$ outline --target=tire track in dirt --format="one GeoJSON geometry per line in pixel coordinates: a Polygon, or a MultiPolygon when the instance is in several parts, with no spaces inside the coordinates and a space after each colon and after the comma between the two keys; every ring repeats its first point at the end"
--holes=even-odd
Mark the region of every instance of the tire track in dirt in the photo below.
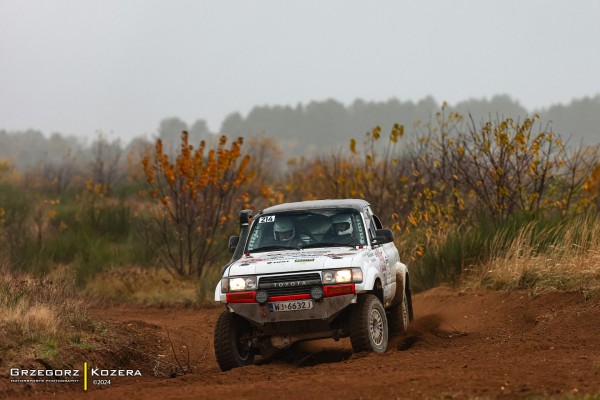
{"type": "MultiPolygon", "coordinates": [[[[212,348],[213,327],[222,307],[197,310],[183,309],[161,309],[124,306],[92,310],[101,319],[139,326],[142,331],[145,325],[158,326],[155,343],[145,343],[144,349],[156,348],[156,359],[174,363],[166,334],[167,328],[176,354],[185,359],[188,350],[192,373],[174,378],[147,376],[137,379],[121,378],[108,388],[91,387],[85,397],[92,399],[134,399],[153,398],[176,399],[200,398],[289,399],[325,398],[342,399],[378,399],[447,397],[456,398],[484,397],[507,398],[600,392],[600,299],[586,300],[579,293],[550,293],[533,298],[525,292],[456,291],[442,287],[414,296],[415,319],[406,334],[391,338],[388,351],[384,354],[352,354],[349,340],[323,340],[299,344],[274,360],[257,360],[256,365],[223,373],[218,368],[212,348]]],[[[75,390],[54,397],[60,399],[81,398],[82,390],[75,390]]],[[[140,340],[149,336],[140,334],[140,340]]]]}

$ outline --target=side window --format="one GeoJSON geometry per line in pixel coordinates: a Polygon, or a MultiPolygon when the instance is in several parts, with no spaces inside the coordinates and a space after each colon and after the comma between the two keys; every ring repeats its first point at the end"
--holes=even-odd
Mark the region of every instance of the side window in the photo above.
{"type": "Polygon", "coordinates": [[[379,218],[374,214],[373,213],[373,218],[375,225],[376,228],[379,229],[383,229],[383,227],[379,218]]]}

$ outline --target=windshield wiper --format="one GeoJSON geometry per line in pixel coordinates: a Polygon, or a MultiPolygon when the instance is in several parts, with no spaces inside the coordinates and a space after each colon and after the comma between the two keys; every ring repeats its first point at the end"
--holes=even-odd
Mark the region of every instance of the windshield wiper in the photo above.
{"type": "Polygon", "coordinates": [[[354,247],[355,245],[350,243],[353,241],[346,243],[338,243],[326,242],[314,243],[303,246],[302,249],[308,248],[329,247],[348,247],[346,246],[354,247]]]}
{"type": "Polygon", "coordinates": [[[258,249],[249,250],[248,253],[252,253],[269,251],[276,250],[294,250],[298,248],[288,246],[274,245],[272,246],[268,246],[257,248],[258,249]]]}

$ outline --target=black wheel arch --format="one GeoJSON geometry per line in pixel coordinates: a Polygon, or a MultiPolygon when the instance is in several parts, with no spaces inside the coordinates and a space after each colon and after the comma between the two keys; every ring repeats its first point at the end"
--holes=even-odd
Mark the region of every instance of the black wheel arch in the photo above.
{"type": "Polygon", "coordinates": [[[407,272],[405,276],[406,277],[405,282],[405,290],[408,306],[409,317],[409,321],[413,321],[414,317],[413,308],[412,297],[412,293],[410,288],[410,284],[409,273],[407,272]]]}
{"type": "Polygon", "coordinates": [[[377,277],[374,283],[373,288],[369,293],[374,294],[379,300],[382,304],[386,304],[384,302],[384,295],[382,283],[380,279],[378,278],[377,277]]]}

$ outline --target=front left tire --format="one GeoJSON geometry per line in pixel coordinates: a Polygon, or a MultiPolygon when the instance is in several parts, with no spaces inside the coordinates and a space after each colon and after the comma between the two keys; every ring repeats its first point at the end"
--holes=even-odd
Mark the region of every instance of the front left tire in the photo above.
{"type": "Polygon", "coordinates": [[[371,351],[377,353],[382,353],[386,351],[388,343],[388,323],[384,307],[380,301],[375,295],[368,294],[359,297],[356,305],[354,305],[350,315],[349,328],[349,334],[353,350],[355,352],[371,351]]]}

